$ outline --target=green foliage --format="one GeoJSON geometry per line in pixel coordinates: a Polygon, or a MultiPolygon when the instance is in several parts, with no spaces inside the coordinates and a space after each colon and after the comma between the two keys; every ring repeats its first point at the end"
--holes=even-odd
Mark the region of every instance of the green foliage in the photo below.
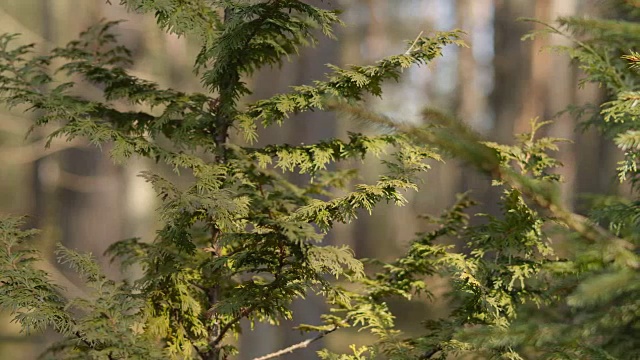
{"type": "MultiPolygon", "coordinates": [[[[383,80],[399,80],[403,68],[425,64],[439,56],[444,45],[461,44],[458,32],[439,33],[431,37],[419,37],[405,53],[383,59],[372,66],[330,67],[328,77],[309,86],[294,87],[291,92],[241,106],[240,99],[251,92],[243,80],[260,67],[279,65],[286,57],[296,54],[300,47],[315,44],[315,28],[331,38],[334,25],[340,24],[336,11],[323,10],[300,1],[121,1],[130,10],[143,13],[153,12],[162,29],[198,40],[203,46],[193,65],[210,94],[179,92],[131,75],[126,68],[132,63],[131,52],[117,43],[113,30],[118,22],[103,22],[80,34],[79,39],[39,57],[33,54],[33,45],[15,46],[17,35],[0,36],[0,99],[10,107],[23,106],[39,114],[35,125],[60,124],[50,137],[85,138],[95,145],[111,144],[111,157],[120,164],[135,156],[151,159],[193,176],[193,182],[180,187],[161,175],[146,171],[139,175],[152,185],[162,203],[157,212],[163,225],[153,243],[130,238],[110,246],[109,253],[126,265],[141,265],[144,275],[133,283],[115,283],[105,278],[90,257],[59,248],[59,260],[77,271],[87,284],[88,298],[66,299],[62,291],[46,281],[46,273],[36,272],[20,284],[2,287],[7,305],[27,329],[53,324],[65,338],[47,353],[55,358],[188,358],[223,359],[237,352],[228,339],[240,332],[240,319],[276,324],[292,316],[289,303],[311,291],[324,295],[330,303],[349,303],[351,295],[333,284],[326,275],[353,281],[364,278],[363,265],[348,248],[318,244],[336,222],[351,222],[361,208],[370,212],[381,201],[405,204],[404,189],[417,189],[414,176],[428,168],[424,161],[439,155],[402,135],[368,136],[352,133],[348,140],[328,139],[312,145],[274,145],[258,148],[229,143],[229,132],[236,128],[249,142],[257,139],[256,127],[282,123],[293,113],[323,109],[328,98],[343,103],[361,103],[367,95],[380,96],[383,80]],[[355,175],[354,169],[334,173],[326,170],[332,163],[390,152],[383,161],[389,169],[374,184],[361,184],[337,198],[331,189],[346,188],[355,175]],[[79,85],[71,77],[103,88],[103,98],[91,100],[80,96],[79,85]],[[46,284],[44,302],[34,303],[32,297],[16,295],[37,281],[46,284]],[[309,173],[313,180],[307,184],[295,185],[286,179],[289,172],[309,173]],[[68,313],[73,308],[83,315],[77,318],[68,313]]],[[[324,333],[349,325],[348,321],[328,314],[321,325],[301,325],[304,330],[324,333]]],[[[350,318],[359,323],[370,323],[364,311],[356,308],[350,318]]],[[[383,316],[372,329],[388,326],[390,318],[383,316]]],[[[25,263],[13,271],[34,271],[25,263]]],[[[386,309],[376,305],[381,317],[386,309]]]]}
{"type": "MultiPolygon", "coordinates": [[[[518,135],[514,146],[485,141],[461,122],[435,109],[425,109],[423,127],[402,123],[368,110],[363,104],[367,96],[381,96],[382,82],[399,79],[404,68],[426,64],[440,55],[445,45],[462,45],[458,31],[417,38],[405,52],[367,66],[331,67],[325,79],[242,106],[240,100],[251,91],[243,80],[260,67],[278,65],[301,47],[314,44],[314,28],[331,37],[333,25],[341,24],[337,12],[319,9],[300,1],[233,1],[123,0],[129,11],[154,14],[163,30],[200,40],[202,47],[193,64],[209,94],[179,92],[129,74],[130,52],[117,43],[112,31],[117,22],[103,22],[81,34],[80,39],[43,56],[33,55],[33,45],[15,46],[16,35],[0,35],[0,99],[9,106],[25,106],[39,115],[36,125],[60,124],[50,137],[85,138],[97,145],[112,144],[111,157],[121,163],[136,155],[166,164],[178,173],[192,175],[192,181],[180,186],[149,170],[139,174],[154,188],[161,202],[158,213],[162,226],[153,242],[131,239],[114,243],[107,252],[125,266],[140,265],[144,275],[132,283],[107,280],[91,256],[58,247],[58,260],[74,269],[84,280],[86,295],[71,298],[34,264],[40,257],[28,240],[36,233],[23,230],[20,218],[0,218],[0,303],[28,333],[52,326],[63,338],[45,353],[48,358],[132,359],[225,359],[239,352],[229,339],[241,332],[240,320],[277,324],[292,317],[290,303],[312,291],[325,297],[332,310],[317,324],[301,324],[298,329],[318,333],[308,343],[347,326],[373,334],[374,343],[352,346],[349,355],[320,351],[321,359],[442,359],[465,356],[509,359],[546,358],[626,359],[638,357],[640,312],[637,199],[599,198],[588,218],[567,210],[559,199],[559,177],[553,169],[561,165],[552,155],[562,140],[537,135],[546,122],[532,121],[530,133],[518,135]],[[370,212],[382,201],[405,204],[404,190],[418,190],[416,176],[429,169],[425,159],[441,160],[441,155],[460,159],[491,177],[502,192],[499,215],[471,214],[475,203],[467,193],[438,217],[424,216],[432,230],[417,234],[401,257],[386,263],[372,259],[369,272],[347,246],[322,246],[323,237],[335,224],[352,222],[362,208],[370,212]],[[385,128],[390,135],[367,136],[353,132],[348,139],[325,139],[315,144],[277,144],[259,148],[229,142],[229,132],[235,129],[251,144],[257,139],[257,127],[284,123],[294,113],[332,109],[358,121],[385,128]],[[447,281],[449,310],[439,318],[423,321],[423,333],[410,336],[397,327],[388,300],[434,299],[433,278],[447,281]],[[328,171],[333,163],[383,154],[387,170],[374,183],[349,186],[356,170],[328,171]],[[103,99],[85,100],[70,76],[104,88],[103,99]],[[310,174],[311,182],[296,185],[287,180],[287,173],[310,174]],[[335,284],[333,277],[349,283],[346,289],[335,284]],[[551,243],[552,235],[563,243],[561,249],[551,243]],[[347,189],[338,197],[333,189],[347,189]]],[[[619,169],[619,179],[638,180],[639,134],[636,128],[639,54],[628,49],[640,46],[636,22],[566,18],[542,31],[570,37],[574,46],[562,47],[586,74],[584,80],[601,84],[609,98],[588,122],[612,137],[626,156],[619,169]]],[[[574,114],[586,114],[587,107],[572,107],[574,114]]]]}
{"type": "MultiPolygon", "coordinates": [[[[418,129],[404,126],[404,131],[411,135],[414,141],[425,143],[436,142],[454,154],[463,156],[483,169],[498,176],[494,185],[504,187],[501,217],[476,214],[486,219],[483,224],[470,226],[467,210],[475,204],[467,195],[461,196],[453,207],[437,218],[426,217],[436,228],[432,231],[420,234],[410,245],[405,255],[393,262],[382,266],[383,270],[364,280],[365,292],[343,307],[353,322],[371,330],[380,340],[371,350],[391,359],[441,358],[467,352],[506,356],[514,351],[509,345],[494,346],[489,342],[474,341],[477,335],[469,335],[470,330],[506,331],[516,319],[522,304],[544,304],[550,301],[549,284],[544,278],[544,266],[555,259],[548,237],[543,230],[543,225],[552,219],[547,215],[542,215],[525,202],[524,191],[530,191],[532,185],[524,179],[535,182],[554,183],[558,181],[557,176],[548,173],[551,167],[557,164],[545,151],[556,149],[557,138],[535,138],[535,132],[544,124],[532,123],[533,132],[519,136],[520,143],[512,146],[501,145],[464,138],[474,136],[468,129],[449,144],[444,133],[463,125],[445,115],[431,110],[424,114],[432,119],[437,114],[441,122],[450,121],[449,126],[418,129]],[[432,294],[425,277],[443,276],[450,281],[452,289],[449,295],[452,305],[451,311],[440,319],[425,322],[427,334],[411,339],[394,328],[392,315],[384,304],[389,297],[400,297],[408,300],[415,296],[426,295],[431,298],[432,294]],[[443,245],[442,239],[455,240],[466,245],[463,251],[452,245],[443,245]],[[460,148],[460,141],[469,141],[466,147],[460,148]],[[475,153],[475,159],[468,157],[475,153]]],[[[356,112],[362,120],[379,121],[375,116],[368,117],[366,110],[360,109],[356,112]]],[[[356,354],[348,359],[358,359],[356,354]]]]}
{"type": "Polygon", "coordinates": [[[1,253],[2,269],[0,280],[2,284],[0,288],[0,305],[6,310],[10,310],[16,321],[21,324],[25,332],[42,331],[49,325],[62,332],[69,332],[71,325],[69,316],[64,310],[64,300],[58,293],[59,288],[52,283],[45,272],[37,269],[32,265],[37,259],[38,254],[35,250],[22,247],[23,243],[36,234],[35,230],[23,231],[18,228],[24,223],[20,218],[1,218],[0,223],[0,239],[2,243],[1,253]]]}
{"type": "Polygon", "coordinates": [[[43,330],[50,325],[65,338],[52,345],[43,356],[47,358],[82,359],[112,359],[117,358],[140,359],[163,359],[158,339],[145,332],[144,298],[133,292],[131,286],[125,282],[116,283],[105,278],[92,257],[59,247],[57,253],[60,262],[69,266],[84,278],[87,288],[85,296],[71,299],[63,296],[64,290],[52,283],[48,275],[37,267],[37,262],[42,260],[39,253],[31,248],[28,242],[36,232],[32,230],[26,231],[20,230],[24,220],[17,218],[0,218],[1,261],[0,274],[0,304],[4,310],[9,310],[26,333],[43,330]]]}
{"type": "MultiPolygon", "coordinates": [[[[593,82],[606,89],[608,100],[602,104],[598,110],[588,109],[593,115],[586,125],[596,126],[613,139],[616,144],[625,154],[625,159],[619,163],[618,174],[621,180],[631,179],[635,186],[638,170],[637,166],[639,143],[637,119],[640,114],[637,106],[640,98],[638,92],[640,77],[637,70],[639,61],[638,54],[630,50],[640,44],[638,33],[640,25],[632,19],[627,21],[599,19],[567,18],[560,18],[557,27],[546,24],[544,30],[531,34],[531,37],[541,34],[555,34],[567,37],[572,41],[572,46],[556,46],[555,50],[566,52],[585,74],[580,84],[593,82]]],[[[585,113],[586,107],[574,107],[570,110],[579,116],[585,113]]],[[[637,4],[624,4],[633,9],[628,14],[637,16],[637,4]]]]}
{"type": "MultiPolygon", "coordinates": [[[[405,134],[417,144],[433,146],[467,162],[493,178],[493,185],[503,187],[500,217],[475,214],[485,219],[480,225],[469,226],[467,210],[474,203],[465,196],[439,218],[427,218],[436,225],[435,230],[418,236],[410,245],[406,254],[363,281],[365,290],[358,301],[342,306],[380,338],[370,349],[389,359],[445,359],[453,357],[571,359],[638,359],[640,311],[637,191],[635,186],[632,199],[605,196],[596,201],[590,219],[571,212],[561,204],[557,183],[562,179],[551,171],[561,164],[548,153],[557,150],[560,139],[536,137],[536,131],[545,124],[532,121],[532,132],[517,136],[517,145],[503,145],[485,141],[457,120],[436,110],[425,110],[425,128],[402,124],[359,107],[336,104],[334,108],[359,120],[394,129],[405,134]],[[450,282],[451,312],[424,322],[424,335],[411,337],[399,333],[392,323],[393,315],[383,306],[389,297],[409,298],[430,292],[425,277],[442,276],[450,282]],[[562,242],[560,258],[550,240],[551,234],[562,242]],[[452,238],[465,245],[465,249],[444,245],[452,238]]],[[[588,122],[613,138],[626,157],[618,170],[621,181],[630,178],[634,185],[637,180],[637,121],[635,94],[638,87],[637,65],[640,61],[637,54],[627,49],[639,46],[635,22],[568,18],[560,19],[558,28],[545,24],[544,32],[570,37],[574,45],[557,49],[568,53],[586,74],[583,82],[596,82],[608,91],[609,98],[588,122]]],[[[352,355],[322,355],[332,359],[361,359],[359,352],[352,355]]],[[[576,115],[585,114],[594,106],[569,108],[576,115]]]]}

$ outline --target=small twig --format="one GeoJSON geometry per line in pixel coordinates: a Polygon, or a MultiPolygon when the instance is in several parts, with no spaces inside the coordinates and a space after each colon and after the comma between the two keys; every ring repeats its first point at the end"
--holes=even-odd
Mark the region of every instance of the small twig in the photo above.
{"type": "Polygon", "coordinates": [[[405,55],[411,54],[410,53],[412,50],[413,52],[413,49],[416,44],[422,35],[424,31],[421,31],[419,34],[405,53],[405,55]]]}
{"type": "MultiPolygon", "coordinates": [[[[211,323],[208,327],[210,349],[206,354],[201,356],[204,359],[217,359],[219,351],[218,352],[217,346],[220,342],[224,334],[220,335],[220,326],[219,322],[215,320],[214,306],[219,302],[220,285],[216,284],[213,286],[206,289],[207,296],[210,308],[207,312],[207,320],[211,323]]],[[[212,224],[211,229],[211,249],[210,253],[212,261],[215,260],[220,252],[218,238],[220,234],[220,230],[215,225],[212,218],[211,220],[212,224]]]]}
{"type": "MultiPolygon", "coordinates": [[[[93,344],[82,336],[82,334],[78,331],[77,330],[74,334],[78,339],[88,347],[91,349],[96,350],[98,350],[95,344],[93,344]]],[[[112,353],[111,352],[107,354],[107,359],[110,360],[115,360],[112,353]]]]}
{"type": "Polygon", "coordinates": [[[312,343],[322,338],[337,329],[337,326],[332,329],[323,331],[316,336],[312,338],[308,339],[296,344],[278,351],[259,357],[252,359],[255,360],[265,360],[275,358],[292,352],[298,349],[306,348],[308,346],[312,343]]]}
{"type": "Polygon", "coordinates": [[[215,348],[223,340],[225,335],[231,328],[235,324],[239,322],[243,318],[248,315],[259,306],[255,304],[243,310],[234,318],[226,324],[220,329],[217,337],[209,344],[211,348],[215,348]]]}

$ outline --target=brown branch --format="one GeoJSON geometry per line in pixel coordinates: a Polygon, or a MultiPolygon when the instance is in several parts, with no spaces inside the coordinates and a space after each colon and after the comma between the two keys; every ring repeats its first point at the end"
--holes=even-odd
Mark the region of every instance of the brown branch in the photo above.
{"type": "MultiPolygon", "coordinates": [[[[218,346],[223,339],[225,334],[233,325],[233,321],[221,328],[220,322],[216,319],[216,315],[214,309],[216,305],[220,300],[221,286],[217,283],[208,289],[207,294],[209,309],[206,314],[210,324],[207,325],[208,339],[209,348],[205,352],[200,354],[203,359],[217,360],[219,358],[220,350],[218,346]]],[[[215,122],[212,132],[214,134],[215,150],[214,161],[220,164],[227,163],[225,144],[228,138],[229,120],[220,111],[223,105],[228,101],[232,103],[234,98],[225,98],[221,87],[220,96],[209,104],[212,112],[215,113],[215,122]]],[[[221,231],[216,225],[213,218],[211,221],[211,257],[212,261],[220,255],[220,249],[219,238],[221,231]]],[[[224,22],[226,23],[230,20],[231,12],[228,8],[224,10],[224,22]]],[[[230,86],[233,84],[224,84],[230,86]]]]}
{"type": "Polygon", "coordinates": [[[210,343],[210,347],[215,348],[223,340],[226,333],[237,323],[243,318],[250,314],[254,310],[258,307],[257,303],[240,311],[240,313],[230,321],[221,328],[217,337],[210,343]]]}
{"type": "MultiPolygon", "coordinates": [[[[82,334],[78,331],[77,330],[74,334],[78,339],[80,341],[85,344],[88,348],[98,351],[98,347],[94,344],[93,344],[82,336],[82,334]]],[[[107,359],[110,360],[115,360],[111,351],[107,355],[107,359]]]]}
{"type": "MultiPolygon", "coordinates": [[[[588,218],[573,212],[569,210],[549,197],[539,193],[529,185],[522,181],[514,173],[501,169],[497,169],[500,178],[521,192],[539,206],[545,209],[558,221],[579,234],[584,238],[594,243],[602,243],[615,245],[620,249],[624,249],[629,250],[634,248],[633,244],[611,233],[588,218]]],[[[634,264],[633,267],[637,268],[639,264],[634,264]]]]}
{"type": "Polygon", "coordinates": [[[314,342],[321,339],[330,333],[336,330],[337,326],[332,329],[323,331],[316,336],[308,339],[296,344],[280,350],[265,355],[260,357],[255,358],[252,360],[266,360],[275,358],[292,352],[296,350],[305,348],[314,342]]]}
{"type": "MultiPolygon", "coordinates": [[[[217,359],[219,351],[217,347],[222,337],[220,336],[221,332],[220,325],[217,320],[215,320],[214,306],[219,302],[219,298],[220,286],[217,284],[207,289],[206,289],[208,304],[209,302],[209,309],[206,314],[208,322],[207,327],[209,342],[210,346],[206,352],[200,354],[203,359],[217,359]]],[[[220,252],[218,239],[220,231],[212,222],[211,229],[211,254],[212,262],[217,257],[220,252]]]]}
{"type": "MultiPolygon", "coordinates": [[[[220,328],[218,324],[218,327],[216,334],[212,334],[211,337],[215,336],[215,338],[210,341],[208,345],[209,351],[208,353],[217,351],[216,349],[219,344],[223,341],[226,334],[230,329],[242,319],[246,317],[254,311],[262,302],[257,302],[252,305],[241,310],[239,314],[232,319],[227,323],[220,328]]],[[[272,287],[280,278],[280,274],[282,270],[283,264],[282,262],[277,273],[276,272],[274,281],[269,284],[268,287],[272,287]]],[[[335,328],[328,332],[327,333],[331,332],[335,330],[335,328]]],[[[202,354],[200,355],[204,358],[207,358],[202,354]]]]}
{"type": "MultiPolygon", "coordinates": [[[[225,146],[229,135],[229,129],[233,121],[227,112],[227,108],[236,105],[232,89],[240,84],[240,76],[239,69],[241,65],[240,60],[243,56],[236,56],[236,59],[232,61],[229,67],[232,73],[224,83],[219,85],[219,97],[209,103],[210,112],[214,115],[215,122],[209,130],[214,136],[215,149],[214,162],[221,164],[227,163],[227,150],[225,146]]],[[[204,359],[218,359],[220,351],[218,347],[229,330],[243,318],[247,316],[257,308],[258,304],[252,305],[242,310],[238,315],[222,326],[219,322],[214,320],[216,316],[213,309],[220,300],[220,286],[216,284],[208,289],[207,293],[209,305],[207,317],[213,324],[209,325],[208,332],[209,346],[205,353],[201,351],[200,356],[204,359]]],[[[269,20],[269,12],[263,18],[254,20],[258,22],[252,33],[247,36],[243,45],[236,53],[241,55],[250,48],[251,42],[259,32],[263,23],[269,20]]],[[[211,220],[211,247],[206,251],[210,252],[213,260],[221,253],[218,238],[221,232],[211,220]]],[[[224,9],[224,23],[231,21],[232,11],[228,8],[224,9]]],[[[281,271],[284,264],[281,251],[279,271],[281,271]]],[[[270,0],[268,4],[274,4],[278,1],[270,0]]],[[[277,274],[274,283],[279,279],[277,274]]]]}

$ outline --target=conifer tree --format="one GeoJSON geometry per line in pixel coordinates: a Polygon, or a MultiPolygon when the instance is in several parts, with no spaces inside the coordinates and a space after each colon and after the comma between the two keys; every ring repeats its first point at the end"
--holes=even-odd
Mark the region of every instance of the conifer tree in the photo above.
{"type": "Polygon", "coordinates": [[[626,157],[618,170],[619,179],[633,183],[633,198],[606,197],[594,204],[592,214],[576,214],[561,204],[555,167],[562,166],[552,155],[561,139],[538,136],[546,122],[532,121],[530,133],[518,135],[513,146],[484,141],[461,121],[438,110],[425,109],[421,127],[371,112],[363,103],[368,95],[380,96],[382,81],[399,79],[402,69],[432,61],[448,43],[461,45],[459,32],[440,33],[413,41],[405,52],[368,66],[332,67],[326,78],[247,105],[241,99],[251,91],[243,81],[261,66],[275,66],[311,41],[317,27],[330,37],[339,15],[295,0],[233,1],[124,0],[130,11],[155,14],[158,24],[167,31],[199,40],[202,46],[194,67],[210,94],[182,93],[129,75],[130,51],[118,45],[111,29],[118,23],[105,21],[82,34],[80,38],[46,56],[32,56],[32,46],[16,46],[15,34],[0,37],[0,96],[9,106],[26,106],[40,113],[36,126],[56,121],[61,127],[50,136],[85,137],[95,144],[113,143],[112,158],[121,163],[133,156],[150,158],[193,176],[193,183],[183,188],[152,172],[140,174],[155,188],[162,203],[157,212],[164,225],[153,242],[131,239],[118,242],[108,252],[126,265],[141,264],[145,274],[140,280],[116,282],[105,278],[91,256],[58,247],[57,257],[84,277],[90,297],[71,299],[32,263],[42,257],[28,244],[35,231],[21,229],[21,218],[9,217],[0,220],[0,305],[11,312],[27,333],[51,327],[64,336],[45,353],[50,358],[142,359],[179,358],[225,359],[239,351],[227,340],[240,332],[240,319],[277,324],[292,315],[288,304],[311,290],[324,296],[332,310],[317,324],[300,324],[299,329],[315,333],[307,341],[259,358],[269,359],[297,349],[329,333],[353,325],[376,336],[374,344],[354,344],[349,355],[320,351],[321,359],[441,359],[463,357],[522,359],[633,359],[638,357],[640,312],[637,185],[638,172],[637,103],[639,54],[632,50],[640,47],[636,6],[626,1],[626,21],[564,18],[542,31],[569,37],[574,45],[563,48],[585,72],[584,81],[596,82],[606,89],[609,99],[601,107],[570,107],[575,115],[591,114],[587,122],[612,137],[626,157]],[[321,245],[322,237],[337,222],[353,221],[359,208],[371,211],[380,200],[404,204],[403,190],[417,188],[415,176],[428,168],[423,160],[457,157],[491,177],[502,191],[500,215],[473,214],[474,201],[468,193],[437,217],[426,217],[434,229],[417,235],[402,256],[388,263],[372,260],[375,266],[368,273],[347,247],[321,245]],[[315,144],[255,146],[258,125],[277,126],[297,112],[329,109],[386,130],[384,135],[350,134],[349,139],[327,139],[315,144]],[[432,295],[429,277],[440,276],[449,282],[450,311],[437,319],[424,322],[424,332],[411,337],[398,328],[387,302],[390,297],[405,299],[432,295]],[[330,163],[377,154],[390,151],[386,171],[375,184],[360,184],[343,196],[332,195],[331,188],[346,188],[355,171],[326,171],[330,163]],[[62,75],[77,75],[104,88],[104,101],[87,100],[73,92],[74,84],[62,75]],[[308,173],[313,181],[299,187],[286,180],[287,172],[308,173]],[[328,280],[327,274],[355,283],[347,291],[328,280]],[[229,141],[231,131],[240,133],[249,145],[229,141]],[[444,244],[452,238],[465,245],[463,249],[444,244]],[[50,69],[53,60],[66,60],[60,68],[50,69]],[[550,239],[562,240],[562,254],[550,239]],[[132,111],[122,111],[122,103],[130,103],[132,111]],[[471,215],[484,221],[469,222],[471,215]]]}
{"type": "MultiPolygon", "coordinates": [[[[152,185],[162,202],[157,214],[164,225],[152,242],[136,239],[118,241],[107,251],[125,265],[140,264],[145,274],[135,281],[111,281],[101,272],[92,257],[59,246],[56,254],[60,262],[76,270],[86,280],[88,298],[64,298],[64,292],[32,265],[42,256],[28,245],[33,232],[20,230],[21,219],[10,217],[1,219],[0,306],[9,310],[27,333],[52,327],[64,337],[48,349],[46,355],[52,358],[130,359],[181,358],[225,359],[238,351],[228,340],[240,331],[240,319],[276,324],[291,317],[289,303],[311,291],[324,295],[329,304],[345,303],[350,295],[327,280],[327,275],[354,280],[363,277],[363,266],[347,247],[321,245],[322,237],[337,222],[351,222],[360,208],[370,211],[380,201],[404,204],[403,190],[416,188],[414,175],[428,167],[423,160],[438,157],[432,150],[414,144],[402,134],[371,136],[353,133],[346,139],[326,139],[314,145],[273,145],[254,148],[258,125],[275,126],[303,111],[324,110],[327,97],[342,103],[360,103],[369,95],[380,96],[383,81],[398,80],[403,68],[425,64],[440,55],[443,46],[461,43],[457,32],[439,33],[429,37],[417,37],[405,52],[366,66],[332,67],[326,78],[247,105],[240,101],[251,92],[244,80],[263,66],[277,66],[303,46],[313,45],[317,28],[326,36],[333,37],[333,27],[340,24],[337,11],[324,10],[297,0],[233,1],[123,0],[129,11],[154,14],[161,29],[198,40],[202,46],[193,66],[208,94],[179,92],[133,76],[126,69],[131,63],[131,51],[118,44],[113,29],[119,22],[103,22],[82,33],[80,38],[43,56],[34,56],[33,45],[19,45],[18,34],[0,36],[0,99],[9,106],[38,112],[37,126],[53,123],[60,125],[49,137],[85,138],[97,146],[112,144],[111,157],[120,164],[135,156],[151,159],[193,176],[193,183],[182,188],[158,174],[146,171],[139,175],[152,185]],[[375,184],[361,184],[343,196],[334,196],[330,190],[347,186],[355,174],[351,169],[338,172],[325,170],[330,163],[379,154],[393,147],[387,171],[375,184]],[[72,76],[104,88],[103,100],[89,100],[76,93],[72,76]],[[282,173],[308,173],[312,180],[304,186],[295,186],[282,173]],[[249,145],[229,142],[230,131],[238,131],[249,145]],[[63,65],[52,68],[60,59],[63,65]]],[[[329,314],[314,325],[301,325],[299,329],[317,332],[315,339],[350,324],[348,319],[329,314]]]]}

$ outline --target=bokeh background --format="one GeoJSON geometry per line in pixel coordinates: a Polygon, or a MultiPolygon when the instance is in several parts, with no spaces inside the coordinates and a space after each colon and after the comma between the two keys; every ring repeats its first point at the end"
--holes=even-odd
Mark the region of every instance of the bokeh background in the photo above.
{"type": "MultiPolygon", "coordinates": [[[[419,33],[458,28],[468,32],[465,40],[471,48],[446,48],[445,56],[429,66],[405,70],[401,82],[387,84],[383,98],[368,99],[371,108],[398,119],[420,121],[419,111],[429,105],[453,113],[490,140],[511,143],[514,134],[528,130],[530,118],[555,119],[555,123],[545,129],[547,134],[573,140],[562,146],[559,154],[563,167],[565,202],[579,211],[587,209],[585,194],[621,192],[611,175],[619,155],[612,145],[592,131],[580,131],[576,120],[567,115],[556,115],[569,104],[596,102],[603,96],[597,87],[577,88],[580,72],[561,54],[545,51],[544,47],[567,44],[566,38],[550,37],[522,42],[521,37],[536,27],[531,23],[516,21],[523,16],[550,22],[560,16],[617,16],[604,0],[309,0],[320,6],[344,9],[345,27],[337,29],[338,41],[322,39],[315,48],[302,51],[299,57],[279,68],[262,70],[249,81],[255,91],[247,102],[285,91],[290,85],[308,84],[328,72],[325,64],[368,64],[382,57],[402,52],[419,33]]],[[[153,212],[158,203],[150,186],[136,176],[141,170],[169,171],[137,159],[123,166],[114,166],[104,151],[78,141],[57,140],[46,150],[44,138],[54,127],[36,129],[26,138],[35,114],[0,108],[0,213],[28,214],[30,225],[43,230],[38,240],[43,253],[49,254],[56,243],[93,253],[113,278],[136,277],[135,273],[123,274],[101,254],[114,241],[134,236],[152,240],[158,226],[153,212]]],[[[131,73],[165,86],[185,91],[202,91],[197,78],[190,70],[198,45],[158,30],[153,17],[129,14],[114,0],[112,5],[102,0],[0,0],[0,32],[22,33],[21,42],[38,44],[37,51],[44,52],[74,39],[80,31],[101,19],[127,19],[118,29],[120,40],[134,51],[135,63],[131,73]]],[[[418,214],[439,212],[453,202],[456,193],[472,190],[473,197],[483,203],[478,211],[496,213],[497,190],[491,188],[489,180],[453,160],[442,164],[433,164],[433,169],[425,175],[421,193],[408,193],[409,205],[402,207],[379,205],[371,216],[363,212],[355,223],[339,226],[327,237],[327,242],[351,245],[358,257],[392,258],[398,255],[413,235],[425,227],[418,214]]],[[[328,113],[318,112],[298,116],[281,127],[263,130],[262,142],[310,143],[327,137],[344,136],[347,131],[375,131],[328,113]]],[[[24,337],[5,314],[0,314],[0,359],[35,359],[46,343],[55,339],[52,334],[24,337]]],[[[295,343],[303,337],[295,331],[260,325],[238,339],[244,354],[240,359],[249,359],[295,343]]],[[[433,317],[446,310],[446,304],[418,299],[410,304],[396,305],[399,326],[409,332],[419,330],[417,319],[433,317]]],[[[284,359],[314,359],[313,350],[323,346],[341,350],[347,343],[368,341],[364,334],[342,332],[330,335],[305,352],[299,351],[284,359]]],[[[293,305],[298,316],[290,325],[300,322],[316,323],[324,308],[321,300],[311,297],[293,305]]],[[[82,294],[72,273],[56,266],[54,257],[40,265],[73,293],[82,294]]],[[[382,169],[377,160],[355,164],[362,169],[362,181],[372,180],[382,169]]],[[[87,85],[83,92],[88,96],[99,96],[99,89],[87,85]]]]}

